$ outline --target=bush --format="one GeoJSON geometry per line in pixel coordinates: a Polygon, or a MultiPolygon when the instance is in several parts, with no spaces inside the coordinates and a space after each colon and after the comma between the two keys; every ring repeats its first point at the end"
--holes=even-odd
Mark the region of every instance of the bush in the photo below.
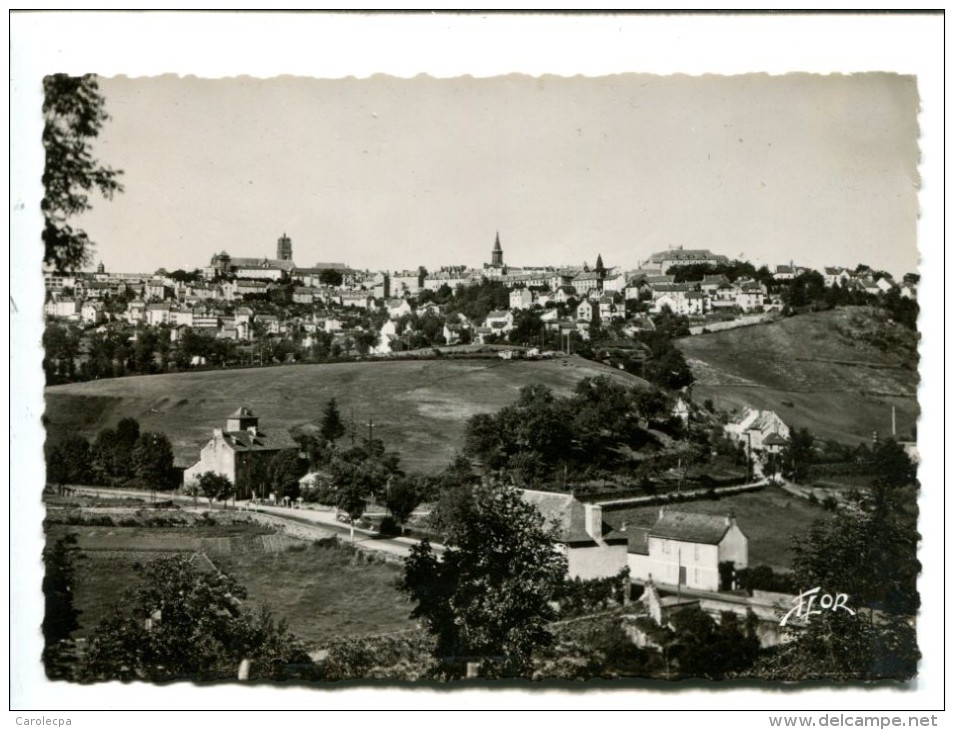
{"type": "Polygon", "coordinates": [[[629,568],[625,567],[616,576],[598,579],[584,580],[577,578],[566,580],[556,596],[559,606],[560,617],[565,618],[584,615],[607,609],[612,604],[625,604],[630,591],[629,568]]]}
{"type": "Polygon", "coordinates": [[[386,516],[381,521],[379,528],[379,533],[383,536],[393,536],[401,534],[401,530],[394,518],[390,516],[386,516]]]}

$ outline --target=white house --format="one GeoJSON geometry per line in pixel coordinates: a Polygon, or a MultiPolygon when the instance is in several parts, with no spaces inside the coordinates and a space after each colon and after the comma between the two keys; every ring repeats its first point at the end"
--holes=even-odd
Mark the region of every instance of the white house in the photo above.
{"type": "Polygon", "coordinates": [[[44,311],[47,316],[55,318],[64,318],[77,319],[80,315],[80,306],[78,302],[71,298],[62,298],[60,299],[54,299],[48,302],[44,306],[44,311]]]}
{"type": "Polygon", "coordinates": [[[743,311],[750,311],[764,305],[765,301],[765,292],[761,285],[753,282],[749,282],[739,287],[736,296],[736,304],[743,311]]]}
{"type": "Polygon", "coordinates": [[[825,267],[822,274],[825,287],[830,287],[837,283],[842,288],[850,278],[848,271],[841,267],[825,267]]]}
{"type": "Polygon", "coordinates": [[[611,294],[606,294],[600,298],[598,303],[599,307],[600,317],[603,322],[608,322],[613,319],[622,319],[625,313],[624,308],[617,303],[617,298],[611,294]]]}
{"type": "Polygon", "coordinates": [[[83,322],[87,324],[98,324],[105,320],[105,314],[102,302],[94,301],[88,301],[83,304],[81,311],[81,317],[83,322]]]}
{"type": "Polygon", "coordinates": [[[530,289],[526,288],[522,288],[512,290],[509,295],[509,303],[510,309],[527,310],[533,305],[533,295],[530,289]]]}
{"type": "Polygon", "coordinates": [[[585,299],[578,304],[576,311],[576,320],[583,322],[590,322],[593,317],[593,304],[589,301],[585,299]]]}
{"type": "Polygon", "coordinates": [[[402,316],[411,314],[413,310],[409,302],[405,299],[392,299],[387,301],[386,306],[389,319],[394,320],[399,320],[402,316]]]}
{"type": "Polygon", "coordinates": [[[585,580],[615,577],[627,566],[627,536],[603,522],[601,505],[582,503],[571,494],[546,492],[533,490],[522,490],[522,499],[535,507],[543,516],[546,528],[555,528],[556,548],[568,557],[568,577],[585,580]]]}
{"type": "Polygon", "coordinates": [[[151,326],[156,326],[162,324],[166,324],[170,322],[170,313],[171,307],[169,303],[165,302],[149,303],[145,309],[146,323],[151,326]]]}
{"type": "Polygon", "coordinates": [[[783,439],[789,439],[790,429],[774,411],[762,411],[750,408],[745,408],[740,415],[724,426],[725,434],[736,440],[745,443],[753,449],[763,449],[765,440],[770,434],[774,434],[783,439]]]}
{"type": "Polygon", "coordinates": [[[658,585],[679,586],[708,591],[732,588],[721,584],[719,565],[730,561],[736,570],[748,567],[748,539],[739,527],[733,515],[723,516],[674,511],[662,508],[655,524],[647,530],[629,529],[628,563],[631,578],[645,581],[650,579],[658,585]]]}
{"type": "Polygon", "coordinates": [[[708,297],[704,292],[698,291],[690,291],[685,294],[684,303],[686,315],[704,315],[708,310],[708,297]]]}
{"type": "Polygon", "coordinates": [[[795,270],[793,265],[777,265],[773,277],[777,281],[785,281],[794,279],[796,276],[795,270]]]}
{"type": "Polygon", "coordinates": [[[494,333],[508,333],[514,328],[514,320],[512,312],[500,310],[489,313],[485,321],[484,326],[491,329],[494,333]]]}

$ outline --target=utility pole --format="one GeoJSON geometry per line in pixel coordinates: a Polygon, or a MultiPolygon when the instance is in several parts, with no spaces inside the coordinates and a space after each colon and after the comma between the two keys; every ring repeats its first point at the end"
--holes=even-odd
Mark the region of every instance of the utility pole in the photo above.
{"type": "Polygon", "coordinates": [[[747,455],[747,476],[749,481],[751,481],[753,477],[752,453],[751,438],[751,432],[746,430],[747,442],[748,440],[747,455]]]}
{"type": "Polygon", "coordinates": [[[368,440],[369,448],[373,438],[373,430],[374,424],[373,419],[369,418],[368,425],[368,440]]]}

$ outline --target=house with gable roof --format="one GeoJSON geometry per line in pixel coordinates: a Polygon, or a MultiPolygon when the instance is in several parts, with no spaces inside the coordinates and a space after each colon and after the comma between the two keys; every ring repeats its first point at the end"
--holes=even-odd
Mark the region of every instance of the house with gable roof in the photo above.
{"type": "Polygon", "coordinates": [[[725,425],[724,430],[729,437],[745,443],[752,449],[764,449],[766,440],[770,434],[776,434],[783,439],[789,439],[790,429],[774,411],[762,411],[750,408],[745,408],[740,415],[725,425]]]}
{"type": "Polygon", "coordinates": [[[396,299],[391,299],[386,302],[386,309],[390,320],[399,320],[402,316],[411,314],[413,310],[410,304],[406,299],[400,298],[394,298],[396,299]]]}
{"type": "Polygon", "coordinates": [[[566,555],[568,562],[568,577],[586,580],[601,578],[616,577],[627,565],[627,551],[628,539],[626,535],[614,529],[603,521],[601,505],[594,504],[583,504],[571,494],[523,489],[522,494],[523,500],[532,505],[543,515],[546,529],[554,529],[555,547],[566,555]]]}
{"type": "Polygon", "coordinates": [[[514,318],[511,312],[506,310],[497,310],[489,313],[485,320],[484,326],[491,329],[492,332],[499,334],[505,334],[510,332],[514,327],[514,318]]]}
{"type": "Polygon", "coordinates": [[[739,527],[733,515],[713,515],[661,509],[658,518],[650,529],[628,529],[628,562],[631,578],[646,581],[651,580],[662,586],[683,586],[700,590],[713,591],[732,588],[721,584],[719,565],[730,561],[735,569],[747,568],[748,564],[748,538],[739,527]]]}
{"type": "Polygon", "coordinates": [[[214,472],[227,477],[233,485],[238,485],[246,472],[256,463],[264,464],[277,452],[288,445],[275,436],[264,433],[259,427],[259,418],[249,409],[243,406],[228,417],[225,428],[214,428],[212,438],[201,450],[200,459],[185,470],[184,477],[184,484],[196,483],[200,475],[206,472],[214,472]]]}

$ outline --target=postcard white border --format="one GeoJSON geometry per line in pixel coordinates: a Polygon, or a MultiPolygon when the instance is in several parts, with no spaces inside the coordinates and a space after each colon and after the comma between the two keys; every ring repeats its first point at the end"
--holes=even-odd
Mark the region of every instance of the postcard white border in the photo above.
{"type": "MultiPolygon", "coordinates": [[[[943,15],[913,15],[448,15],[34,12],[10,14],[11,228],[10,256],[11,498],[11,705],[22,716],[68,715],[55,709],[298,709],[369,708],[500,709],[702,709],[915,711],[942,707],[943,565],[942,372],[943,282],[943,15]],[[210,77],[246,74],[265,77],[286,74],[337,77],[384,73],[407,77],[418,74],[491,76],[510,72],[594,76],[631,71],[656,73],[845,72],[874,70],[916,74],[922,101],[922,181],[919,239],[922,250],[922,418],[919,428],[922,452],[923,611],[918,634],[925,656],[915,690],[817,690],[782,692],[762,689],[662,692],[587,688],[587,692],[510,690],[438,692],[427,690],[361,689],[304,691],[238,687],[221,688],[110,686],[81,687],[46,682],[39,664],[39,635],[34,630],[43,611],[38,589],[41,511],[29,486],[42,470],[41,282],[35,273],[40,263],[39,172],[43,166],[39,138],[40,78],[49,72],[149,75],[172,72],[210,77]]],[[[706,715],[705,723],[729,726],[727,715],[706,715]]],[[[96,714],[96,725],[111,726],[118,716],[96,714]]],[[[735,728],[746,718],[733,713],[735,728]]],[[[158,716],[156,724],[175,720],[158,716]]]]}

